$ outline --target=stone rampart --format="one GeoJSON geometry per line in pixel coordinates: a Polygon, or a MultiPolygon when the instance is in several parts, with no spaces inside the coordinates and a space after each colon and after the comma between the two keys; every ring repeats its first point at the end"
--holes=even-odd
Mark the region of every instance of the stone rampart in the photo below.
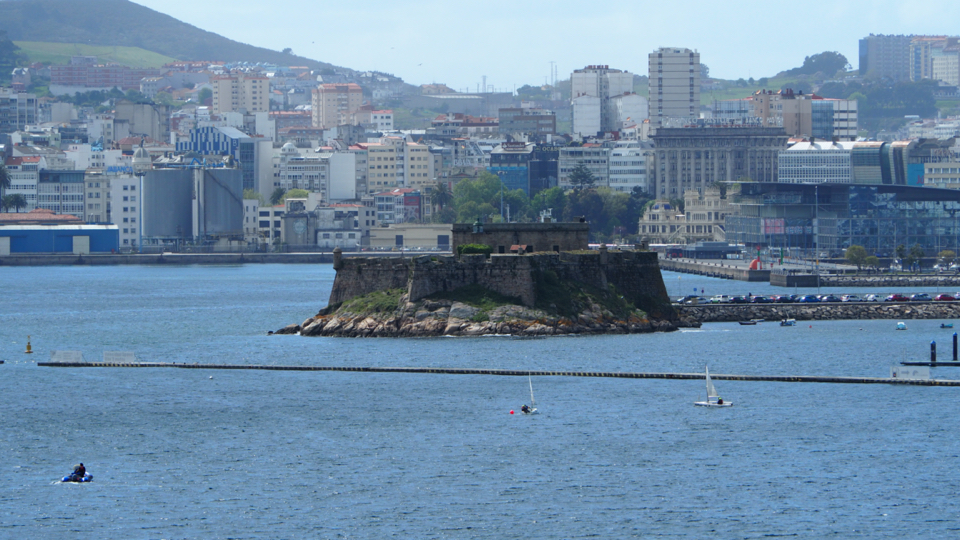
{"type": "Polygon", "coordinates": [[[360,257],[347,257],[339,258],[335,257],[334,265],[337,271],[329,302],[330,305],[337,304],[354,297],[371,293],[380,290],[407,288],[410,271],[410,259],[360,257]]]}
{"type": "Polygon", "coordinates": [[[457,259],[452,256],[420,256],[409,261],[391,260],[387,261],[358,258],[344,258],[339,266],[329,304],[338,303],[363,294],[391,288],[407,288],[409,301],[414,302],[439,292],[449,292],[468,285],[477,284],[506,296],[518,298],[523,305],[533,307],[537,302],[538,281],[545,279],[557,279],[562,282],[579,284],[605,291],[610,284],[627,300],[657,319],[674,321],[678,317],[670,306],[655,252],[614,251],[601,250],[596,252],[539,253],[524,255],[493,255],[488,259],[482,255],[467,255],[457,259]]]}

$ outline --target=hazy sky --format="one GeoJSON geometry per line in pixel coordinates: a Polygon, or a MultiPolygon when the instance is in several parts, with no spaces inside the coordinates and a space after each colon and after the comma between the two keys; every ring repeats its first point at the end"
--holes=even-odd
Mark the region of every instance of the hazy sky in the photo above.
{"type": "Polygon", "coordinates": [[[196,0],[134,0],[135,2],[230,39],[276,50],[291,47],[296,54],[357,70],[377,70],[400,76],[409,84],[444,83],[455,89],[475,91],[483,76],[499,90],[545,83],[554,60],[560,80],[567,78],[572,70],[597,63],[639,74],[647,74],[647,54],[661,46],[696,48],[714,76],[727,79],[771,76],[780,71],[801,65],[805,56],[828,50],[841,52],[857,68],[859,39],[869,34],[960,34],[960,3],[956,0],[927,0],[920,2],[881,0],[851,0],[807,2],[627,1],[597,3],[580,0],[527,1],[479,0],[461,2],[450,0],[314,0],[201,2],[196,0]]]}

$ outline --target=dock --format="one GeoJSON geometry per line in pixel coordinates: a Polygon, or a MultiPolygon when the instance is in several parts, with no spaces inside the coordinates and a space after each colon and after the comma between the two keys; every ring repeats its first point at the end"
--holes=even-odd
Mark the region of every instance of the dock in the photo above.
{"type": "MultiPolygon", "coordinates": [[[[466,368],[390,367],[312,366],[216,364],[149,362],[123,363],[93,362],[38,362],[37,366],[65,368],[163,368],[225,370],[309,371],[388,373],[513,376],[549,376],[681,380],[703,380],[706,376],[701,373],[604,372],[576,371],[544,371],[466,368]]],[[[711,374],[713,380],[800,383],[877,384],[960,387],[960,380],[908,379],[860,377],[814,376],[790,376],[711,374]]]]}

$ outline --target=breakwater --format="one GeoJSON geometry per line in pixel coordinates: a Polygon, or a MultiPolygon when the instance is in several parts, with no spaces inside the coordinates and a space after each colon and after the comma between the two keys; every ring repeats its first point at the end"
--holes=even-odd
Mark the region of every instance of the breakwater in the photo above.
{"type": "MultiPolygon", "coordinates": [[[[218,364],[135,363],[75,362],[38,362],[37,366],[67,368],[166,368],[228,370],[307,371],[321,371],[466,375],[587,377],[643,379],[682,380],[703,380],[705,375],[698,373],[613,372],[549,371],[514,370],[471,368],[386,367],[306,366],[218,364]]],[[[719,380],[770,382],[817,383],[862,384],[889,384],[923,386],[943,386],[960,387],[960,380],[910,379],[864,377],[744,375],[731,374],[711,374],[712,379],[719,380]]]]}
{"type": "Polygon", "coordinates": [[[700,261],[664,258],[659,260],[660,270],[665,270],[728,279],[752,282],[770,282],[770,270],[751,270],[746,266],[727,263],[719,260],[715,262],[704,262],[700,261]]]}
{"type": "Polygon", "coordinates": [[[739,304],[714,304],[694,306],[677,306],[677,310],[681,317],[688,317],[701,323],[712,322],[732,322],[759,319],[774,321],[791,318],[799,321],[820,320],[895,319],[951,319],[960,318],[960,302],[922,302],[900,303],[863,302],[859,303],[739,304]]]}
{"type": "Polygon", "coordinates": [[[892,288],[905,287],[943,287],[960,288],[960,275],[954,274],[922,274],[918,275],[824,275],[820,276],[820,285],[830,287],[888,287],[892,288]]]}

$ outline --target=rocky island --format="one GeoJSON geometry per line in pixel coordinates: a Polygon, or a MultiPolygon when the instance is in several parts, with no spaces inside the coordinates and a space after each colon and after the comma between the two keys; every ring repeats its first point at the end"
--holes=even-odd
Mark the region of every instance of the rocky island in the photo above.
{"type": "Polygon", "coordinates": [[[669,302],[655,252],[609,251],[604,248],[597,251],[581,251],[451,256],[421,256],[410,259],[362,257],[344,258],[338,250],[333,257],[337,273],[328,306],[302,323],[289,325],[275,333],[309,336],[380,337],[471,336],[489,334],[532,336],[575,334],[638,333],[675,330],[681,326],[700,326],[693,318],[681,318],[669,302]]]}

